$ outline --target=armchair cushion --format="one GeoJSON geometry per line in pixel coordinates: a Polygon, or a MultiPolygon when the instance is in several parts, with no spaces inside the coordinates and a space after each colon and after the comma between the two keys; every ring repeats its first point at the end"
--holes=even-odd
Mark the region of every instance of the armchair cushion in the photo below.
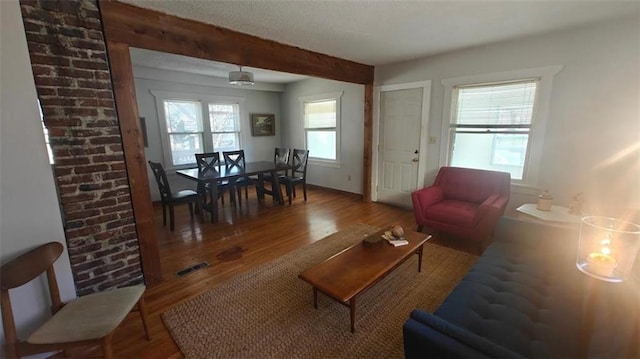
{"type": "Polygon", "coordinates": [[[429,206],[424,214],[432,220],[448,223],[452,225],[457,225],[469,227],[473,226],[479,216],[478,205],[474,203],[457,200],[443,200],[430,206],[429,206]]]}

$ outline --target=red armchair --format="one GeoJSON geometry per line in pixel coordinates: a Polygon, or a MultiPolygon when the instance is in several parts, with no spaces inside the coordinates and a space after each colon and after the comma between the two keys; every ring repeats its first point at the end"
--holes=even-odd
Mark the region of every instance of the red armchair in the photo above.
{"type": "Polygon", "coordinates": [[[510,173],[503,172],[452,167],[441,167],[432,186],[413,192],[412,197],[414,215],[420,232],[426,227],[459,237],[478,241],[482,247],[485,240],[489,239],[497,221],[503,214],[509,199],[510,191],[510,173]]]}

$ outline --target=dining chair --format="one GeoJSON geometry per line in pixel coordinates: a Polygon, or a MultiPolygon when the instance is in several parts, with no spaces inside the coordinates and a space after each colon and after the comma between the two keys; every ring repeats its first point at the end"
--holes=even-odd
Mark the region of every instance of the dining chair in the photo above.
{"type": "MultiPolygon", "coordinates": [[[[212,152],[208,153],[196,153],[195,156],[199,172],[205,173],[209,171],[219,171],[221,164],[219,152],[212,152]]],[[[205,184],[198,182],[197,192],[203,197],[202,206],[207,206],[212,204],[207,204],[207,197],[206,192],[209,187],[209,183],[205,184]]],[[[217,190],[218,196],[224,205],[224,198],[223,194],[225,189],[230,187],[229,180],[224,180],[222,181],[218,181],[217,186],[217,190]]],[[[230,202],[235,203],[232,190],[230,193],[230,202]]]]}
{"type": "Polygon", "coordinates": [[[290,206],[292,203],[292,197],[296,197],[295,186],[301,184],[303,189],[304,199],[307,202],[306,177],[308,160],[309,150],[295,149],[293,151],[291,175],[284,176],[281,181],[286,187],[287,194],[290,206]]]}
{"type": "MultiPolygon", "coordinates": [[[[284,148],[276,147],[274,151],[274,158],[273,160],[276,165],[282,165],[286,166],[290,164],[289,163],[291,158],[290,153],[291,155],[291,150],[288,148],[284,148]]],[[[263,179],[266,182],[270,182],[273,189],[274,182],[273,177],[270,173],[266,173],[268,174],[264,174],[263,179]]],[[[288,173],[288,169],[283,171],[278,171],[277,174],[280,182],[288,173]]]]}
{"type": "Polygon", "coordinates": [[[65,351],[74,347],[100,346],[105,358],[113,358],[111,342],[114,332],[132,310],[139,311],[147,340],[150,340],[144,297],[145,286],[141,285],[126,287],[83,296],[64,304],[61,300],[53,264],[63,252],[63,245],[58,242],[50,242],[35,248],[4,264],[0,268],[1,281],[0,290],[2,306],[2,318],[5,342],[5,354],[7,358],[17,358],[38,353],[61,351],[67,356],[65,351]],[[23,341],[18,339],[11,300],[10,291],[29,283],[45,272],[51,304],[51,317],[23,341]]]}
{"type": "MultiPolygon", "coordinates": [[[[238,150],[236,151],[224,151],[223,156],[228,170],[236,168],[243,170],[246,166],[246,162],[244,150],[238,150]]],[[[254,184],[254,182],[251,178],[247,177],[240,177],[235,180],[229,182],[235,187],[237,191],[238,205],[242,206],[241,193],[242,193],[241,188],[245,188],[245,199],[249,200],[248,199],[248,187],[254,184]]]]}
{"type": "Polygon", "coordinates": [[[181,190],[175,193],[171,191],[170,185],[167,179],[166,173],[161,163],[159,163],[148,161],[157,183],[161,197],[163,220],[163,225],[166,225],[166,208],[169,207],[170,226],[170,230],[173,231],[175,226],[175,222],[174,205],[184,204],[185,203],[188,205],[191,218],[193,220],[194,209],[193,205],[200,206],[202,200],[201,196],[198,192],[188,189],[181,190]]]}

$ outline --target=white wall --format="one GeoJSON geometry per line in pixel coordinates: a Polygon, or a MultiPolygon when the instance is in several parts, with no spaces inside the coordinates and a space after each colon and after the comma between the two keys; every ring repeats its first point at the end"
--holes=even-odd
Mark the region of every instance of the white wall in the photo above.
{"type": "MultiPolygon", "coordinates": [[[[37,98],[18,1],[14,0],[0,1],[1,30],[0,51],[0,81],[1,87],[0,107],[0,261],[4,263],[32,248],[51,241],[58,241],[65,245],[65,251],[55,264],[62,300],[75,299],[75,292],[51,167],[48,160],[37,104],[37,98]]],[[[50,302],[45,277],[41,276],[29,284],[10,292],[19,338],[25,339],[25,335],[37,327],[50,313],[50,302]]],[[[4,344],[3,334],[0,340],[4,344]]]]}
{"type": "MultiPolygon", "coordinates": [[[[163,163],[167,167],[163,160],[162,143],[155,98],[150,91],[155,90],[160,91],[230,97],[243,97],[240,122],[241,138],[241,145],[244,150],[247,161],[272,161],[274,148],[281,145],[282,123],[280,111],[280,93],[282,86],[261,87],[269,90],[260,90],[237,87],[218,87],[201,85],[208,83],[218,83],[215,78],[204,76],[173,71],[157,70],[147,68],[133,67],[139,116],[145,117],[149,147],[144,149],[147,160],[163,163]],[[276,136],[251,136],[250,113],[268,113],[275,114],[276,122],[276,136]]],[[[195,189],[195,183],[168,171],[168,178],[173,190],[188,188],[195,189]]],[[[158,188],[152,173],[147,165],[149,177],[152,200],[159,201],[158,188]]]]}
{"type": "MultiPolygon", "coordinates": [[[[599,212],[617,216],[621,208],[640,208],[640,19],[637,13],[624,18],[591,25],[576,29],[483,46],[391,65],[376,67],[376,86],[426,80],[433,80],[429,132],[430,136],[441,136],[444,90],[441,79],[556,65],[564,67],[554,80],[538,184],[526,194],[513,193],[510,208],[536,199],[532,195],[547,187],[555,197],[557,204],[566,206],[573,194],[583,191],[592,213],[599,212]]],[[[440,165],[438,161],[441,144],[429,145],[427,183],[431,183],[440,165]]]]}
{"type": "Polygon", "coordinates": [[[362,193],[363,168],[364,124],[364,86],[336,81],[320,79],[310,79],[288,84],[282,96],[283,137],[283,147],[304,149],[304,129],[301,103],[298,97],[304,97],[338,92],[343,91],[341,99],[341,162],[339,168],[310,163],[307,170],[307,183],[354,193],[362,193]]]}

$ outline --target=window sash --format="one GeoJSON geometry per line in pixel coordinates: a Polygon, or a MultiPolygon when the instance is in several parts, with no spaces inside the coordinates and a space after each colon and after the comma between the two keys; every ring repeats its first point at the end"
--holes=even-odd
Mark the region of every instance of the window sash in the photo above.
{"type": "Polygon", "coordinates": [[[327,161],[337,161],[337,150],[338,132],[335,128],[329,129],[318,129],[314,128],[312,129],[305,129],[305,137],[306,147],[309,151],[309,158],[327,161]],[[334,136],[324,139],[330,141],[322,143],[316,143],[315,141],[311,141],[309,135],[315,133],[330,133],[334,136]]]}

